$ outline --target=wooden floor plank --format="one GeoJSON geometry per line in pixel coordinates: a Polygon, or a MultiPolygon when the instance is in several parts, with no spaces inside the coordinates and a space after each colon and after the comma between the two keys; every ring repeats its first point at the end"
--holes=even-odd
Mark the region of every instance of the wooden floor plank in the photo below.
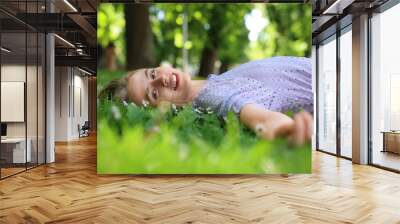
{"type": "Polygon", "coordinates": [[[318,152],[313,152],[313,174],[307,175],[186,175],[150,176],[112,175],[100,176],[96,175],[96,140],[94,136],[77,141],[56,145],[56,163],[42,166],[0,181],[0,223],[400,223],[400,175],[369,166],[356,165],[348,161],[318,152]]]}

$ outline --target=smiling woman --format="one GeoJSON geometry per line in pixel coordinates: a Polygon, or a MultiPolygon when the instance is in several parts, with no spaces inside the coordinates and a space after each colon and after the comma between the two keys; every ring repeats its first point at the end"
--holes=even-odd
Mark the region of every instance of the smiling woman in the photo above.
{"type": "Polygon", "coordinates": [[[273,139],[279,136],[286,136],[298,144],[302,144],[311,139],[313,123],[312,115],[313,111],[313,96],[311,88],[311,65],[309,59],[296,57],[274,57],[268,59],[258,60],[246,63],[220,75],[210,75],[208,80],[192,80],[189,74],[168,66],[135,70],[121,79],[110,83],[99,95],[104,96],[111,91],[111,95],[117,96],[120,100],[133,102],[137,105],[145,105],[157,106],[164,102],[168,102],[177,105],[183,105],[191,103],[197,108],[207,108],[212,110],[220,116],[225,117],[229,111],[233,111],[243,123],[262,137],[268,139],[273,139]],[[287,110],[296,113],[293,119],[286,115],[287,110]]]}
{"type": "Polygon", "coordinates": [[[162,66],[162,67],[147,69],[141,69],[129,74],[126,77],[127,87],[127,97],[132,101],[138,105],[145,104],[149,104],[153,106],[157,106],[162,102],[169,102],[178,105],[183,105],[191,102],[206,81],[201,80],[191,80],[190,75],[169,66],[162,66]]]}

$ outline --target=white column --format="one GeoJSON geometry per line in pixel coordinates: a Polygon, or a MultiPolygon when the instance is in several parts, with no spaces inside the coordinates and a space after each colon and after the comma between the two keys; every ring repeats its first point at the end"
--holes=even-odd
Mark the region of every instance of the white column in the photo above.
{"type": "Polygon", "coordinates": [[[312,89],[314,102],[314,106],[313,110],[314,110],[313,128],[312,145],[312,150],[316,150],[316,115],[317,117],[316,110],[316,96],[317,98],[316,89],[316,50],[316,46],[312,44],[311,65],[312,63],[312,89]]]}
{"type": "Polygon", "coordinates": [[[352,84],[352,93],[353,97],[352,102],[352,159],[354,163],[363,164],[368,164],[368,88],[368,35],[368,15],[361,15],[361,16],[353,19],[352,30],[352,48],[353,52],[352,57],[352,65],[353,63],[352,71],[353,75],[352,84]]]}
{"type": "Polygon", "coordinates": [[[51,163],[55,161],[55,150],[54,146],[55,126],[55,69],[54,71],[55,66],[55,62],[54,47],[55,47],[54,40],[54,34],[47,34],[46,41],[47,48],[46,57],[47,64],[46,71],[46,81],[47,91],[46,93],[47,101],[46,116],[47,114],[46,122],[47,120],[46,132],[47,136],[46,137],[47,148],[46,149],[46,163],[51,163]]]}
{"type": "MultiPolygon", "coordinates": [[[[46,35],[46,163],[50,163],[55,162],[55,147],[54,143],[55,129],[55,45],[54,34],[50,33],[46,35]]],[[[46,1],[46,12],[54,12],[54,7],[51,1],[46,1]]]]}

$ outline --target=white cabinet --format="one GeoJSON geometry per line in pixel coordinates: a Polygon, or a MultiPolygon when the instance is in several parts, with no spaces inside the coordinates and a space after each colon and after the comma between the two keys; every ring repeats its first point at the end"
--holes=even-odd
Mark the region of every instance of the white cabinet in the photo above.
{"type": "Polygon", "coordinates": [[[25,144],[25,138],[8,138],[6,139],[2,139],[1,142],[2,145],[7,145],[7,147],[11,147],[12,149],[12,162],[15,163],[20,163],[31,162],[32,158],[31,147],[32,149],[32,142],[30,138],[27,138],[27,140],[25,144]],[[25,149],[25,145],[27,142],[26,152],[25,149]]]}

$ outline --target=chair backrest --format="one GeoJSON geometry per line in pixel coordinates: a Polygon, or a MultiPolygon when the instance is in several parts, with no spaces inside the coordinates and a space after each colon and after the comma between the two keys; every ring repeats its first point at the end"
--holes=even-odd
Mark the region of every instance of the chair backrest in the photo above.
{"type": "Polygon", "coordinates": [[[90,126],[90,125],[89,121],[85,121],[84,126],[83,124],[82,128],[89,128],[90,126]]]}

